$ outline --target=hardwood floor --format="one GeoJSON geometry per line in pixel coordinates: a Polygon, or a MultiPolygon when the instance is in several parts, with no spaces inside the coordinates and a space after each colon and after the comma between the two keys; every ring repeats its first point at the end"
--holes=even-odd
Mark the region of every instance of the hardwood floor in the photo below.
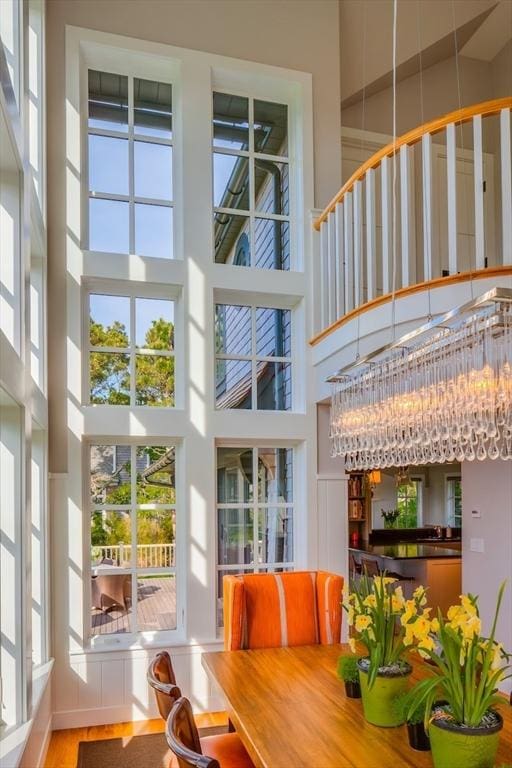
{"type": "MultiPolygon", "coordinates": [[[[78,745],[80,741],[90,741],[140,735],[144,734],[160,732],[164,730],[164,721],[160,718],[144,721],[139,721],[53,731],[46,759],[43,768],[76,768],[78,752],[78,745]]],[[[227,725],[228,720],[225,712],[215,712],[195,716],[198,728],[227,725]]]]}

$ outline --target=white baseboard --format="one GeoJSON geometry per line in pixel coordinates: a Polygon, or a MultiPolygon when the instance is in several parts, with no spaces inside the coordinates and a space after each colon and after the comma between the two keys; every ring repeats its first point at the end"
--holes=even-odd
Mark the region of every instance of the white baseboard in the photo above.
{"type": "MultiPolygon", "coordinates": [[[[54,712],[52,720],[52,730],[58,730],[72,728],[111,724],[116,723],[148,720],[148,711],[133,705],[118,705],[120,706],[101,707],[54,712]]],[[[211,695],[209,701],[208,712],[224,711],[225,707],[221,696],[211,695]]]]}

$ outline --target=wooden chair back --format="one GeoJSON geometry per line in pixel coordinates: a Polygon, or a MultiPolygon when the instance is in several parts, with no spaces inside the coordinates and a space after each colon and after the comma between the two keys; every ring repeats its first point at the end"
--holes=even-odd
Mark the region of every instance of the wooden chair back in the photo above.
{"type": "Polygon", "coordinates": [[[180,696],[173,706],[166,725],[166,739],[169,747],[176,757],[180,768],[220,768],[219,762],[215,759],[202,755],[201,745],[197,728],[193,716],[189,700],[180,696]]]}
{"type": "Polygon", "coordinates": [[[147,678],[148,684],[154,689],[157,704],[160,715],[166,722],[176,700],[181,697],[181,690],[176,684],[176,680],[170,655],[165,650],[158,653],[150,663],[147,672],[147,678]]]}
{"type": "Polygon", "coordinates": [[[361,564],[363,573],[370,577],[379,576],[380,572],[377,561],[371,558],[361,557],[361,564]]]}

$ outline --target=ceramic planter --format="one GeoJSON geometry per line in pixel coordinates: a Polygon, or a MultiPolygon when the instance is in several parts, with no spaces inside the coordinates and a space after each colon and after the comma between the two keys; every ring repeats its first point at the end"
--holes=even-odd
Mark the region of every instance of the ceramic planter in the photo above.
{"type": "Polygon", "coordinates": [[[447,720],[435,719],[431,721],[429,732],[434,768],[493,768],[499,742],[500,732],[503,726],[503,718],[496,712],[498,723],[492,727],[462,728],[447,720]]]}
{"type": "Polygon", "coordinates": [[[368,676],[363,660],[358,662],[359,674],[364,715],[366,720],[372,724],[383,727],[395,727],[401,725],[405,722],[404,718],[397,714],[394,702],[399,695],[405,692],[408,686],[408,678],[413,669],[407,663],[403,662],[400,668],[395,671],[385,668],[380,668],[372,688],[368,687],[368,676]]]}
{"type": "Polygon", "coordinates": [[[345,690],[347,698],[355,698],[357,699],[361,698],[361,690],[359,681],[345,681],[345,690]]]}
{"type": "Polygon", "coordinates": [[[409,743],[412,749],[419,751],[428,751],[431,749],[429,737],[425,732],[423,721],[419,723],[407,723],[407,727],[409,743]]]}

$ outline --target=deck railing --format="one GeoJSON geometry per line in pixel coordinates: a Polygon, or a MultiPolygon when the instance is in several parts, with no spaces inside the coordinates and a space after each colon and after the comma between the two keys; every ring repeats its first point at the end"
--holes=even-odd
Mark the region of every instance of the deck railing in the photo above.
{"type": "Polygon", "coordinates": [[[482,103],[450,113],[416,128],[379,150],[356,170],[314,223],[319,234],[321,307],[314,341],[323,337],[328,329],[363,306],[397,291],[403,292],[412,286],[454,276],[461,273],[475,274],[481,270],[512,266],[512,202],[511,119],[512,96],[482,103]],[[488,184],[494,189],[495,205],[484,203],[488,184]],[[486,132],[484,144],[483,120],[494,116],[498,119],[486,132]]]}
{"type": "MultiPolygon", "coordinates": [[[[167,568],[175,565],[175,543],[166,543],[164,544],[141,544],[136,546],[136,564],[138,568],[167,568]]],[[[117,545],[106,545],[93,548],[100,551],[99,559],[112,560],[115,565],[128,567],[131,565],[132,549],[132,545],[121,543],[117,545]]]]}

